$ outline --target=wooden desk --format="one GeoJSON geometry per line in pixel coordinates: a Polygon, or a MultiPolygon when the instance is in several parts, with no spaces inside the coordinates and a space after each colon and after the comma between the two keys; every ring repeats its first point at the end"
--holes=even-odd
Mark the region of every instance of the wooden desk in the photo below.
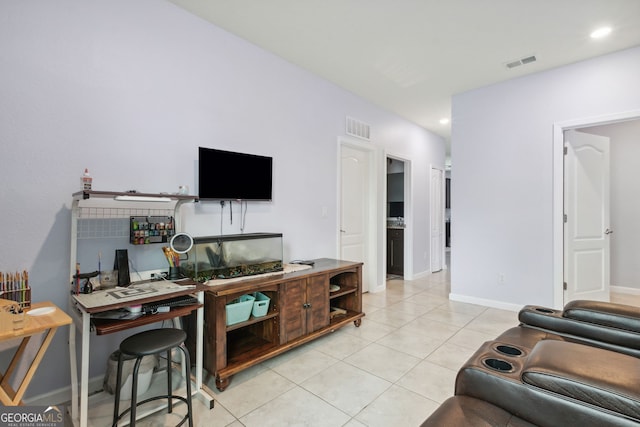
{"type": "Polygon", "coordinates": [[[50,302],[41,302],[39,303],[34,303],[30,309],[26,310],[24,317],[23,328],[16,330],[0,330],[0,341],[4,341],[17,338],[22,338],[21,344],[18,347],[5,373],[0,375],[0,399],[4,405],[11,406],[22,405],[22,398],[38,367],[58,327],[71,324],[73,320],[63,311],[50,302]],[[23,356],[31,337],[42,332],[47,332],[38,350],[18,388],[14,391],[9,383],[17,365],[23,356]],[[54,308],[53,312],[46,314],[34,316],[29,315],[28,312],[40,308],[48,308],[46,307],[54,308]]]}
{"type": "MultiPolygon", "coordinates": [[[[88,295],[72,295],[70,302],[72,315],[78,318],[77,325],[81,335],[80,391],[78,394],[78,367],[76,357],[76,331],[72,328],[69,341],[70,350],[72,395],[71,410],[71,416],[74,426],[87,427],[88,423],[89,352],[90,338],[92,327],[91,315],[98,313],[134,305],[161,301],[178,296],[193,294],[197,296],[199,304],[173,309],[169,312],[150,315],[144,315],[134,320],[112,321],[107,326],[103,325],[98,329],[98,335],[107,334],[154,323],[169,319],[176,319],[197,309],[197,330],[202,330],[204,322],[203,306],[204,302],[204,291],[207,287],[195,282],[182,281],[177,283],[160,281],[134,284],[124,290],[120,288],[98,291],[88,295]],[[157,289],[161,293],[142,291],[136,294],[136,290],[144,287],[157,289]],[[131,295],[125,297],[127,293],[131,295]]],[[[201,333],[196,341],[195,368],[195,389],[200,394],[202,390],[203,341],[201,333]]],[[[205,397],[210,403],[214,399],[205,397]]]]}

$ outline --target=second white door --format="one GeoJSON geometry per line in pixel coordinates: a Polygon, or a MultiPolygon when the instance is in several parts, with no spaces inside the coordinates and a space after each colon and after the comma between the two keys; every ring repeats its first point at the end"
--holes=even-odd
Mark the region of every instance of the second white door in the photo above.
{"type": "Polygon", "coordinates": [[[609,177],[610,167],[609,138],[571,130],[565,132],[564,136],[566,153],[564,178],[565,184],[565,230],[564,234],[565,256],[564,271],[565,283],[564,304],[571,300],[582,299],[608,301],[610,289],[610,236],[612,232],[610,225],[609,177]]]}

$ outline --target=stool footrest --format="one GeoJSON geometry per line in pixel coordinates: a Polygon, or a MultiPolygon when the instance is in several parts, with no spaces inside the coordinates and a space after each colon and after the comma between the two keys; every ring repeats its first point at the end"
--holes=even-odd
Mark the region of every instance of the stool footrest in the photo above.
{"type": "MultiPolygon", "coordinates": [[[[176,395],[161,395],[159,396],[154,396],[137,403],[135,407],[138,407],[149,402],[161,399],[168,399],[168,398],[180,400],[181,401],[188,405],[188,399],[182,396],[176,395]]],[[[187,407],[187,412],[179,424],[175,425],[177,427],[181,426],[184,422],[188,420],[190,415],[188,411],[188,406],[187,407]]],[[[125,415],[131,411],[131,407],[123,411],[117,418],[116,423],[125,415]]]]}

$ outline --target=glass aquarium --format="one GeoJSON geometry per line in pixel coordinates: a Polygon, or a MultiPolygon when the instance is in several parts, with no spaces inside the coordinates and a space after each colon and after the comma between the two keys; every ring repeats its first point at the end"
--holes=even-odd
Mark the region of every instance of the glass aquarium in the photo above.
{"type": "Polygon", "coordinates": [[[252,275],[272,272],[283,271],[283,252],[282,233],[249,233],[245,234],[199,237],[193,237],[194,243],[185,260],[181,261],[181,270],[184,275],[198,281],[213,279],[221,279],[252,275]]]}

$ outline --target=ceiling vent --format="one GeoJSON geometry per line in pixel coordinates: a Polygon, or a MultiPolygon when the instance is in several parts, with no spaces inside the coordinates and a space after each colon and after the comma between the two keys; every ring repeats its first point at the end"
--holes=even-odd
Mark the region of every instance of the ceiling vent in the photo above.
{"type": "Polygon", "coordinates": [[[510,69],[523,65],[529,64],[534,62],[537,60],[534,54],[530,56],[526,57],[512,61],[506,63],[506,68],[510,69]]]}
{"type": "Polygon", "coordinates": [[[370,135],[371,129],[370,125],[358,120],[348,116],[346,118],[346,134],[352,136],[360,138],[365,140],[370,141],[370,135]]]}

